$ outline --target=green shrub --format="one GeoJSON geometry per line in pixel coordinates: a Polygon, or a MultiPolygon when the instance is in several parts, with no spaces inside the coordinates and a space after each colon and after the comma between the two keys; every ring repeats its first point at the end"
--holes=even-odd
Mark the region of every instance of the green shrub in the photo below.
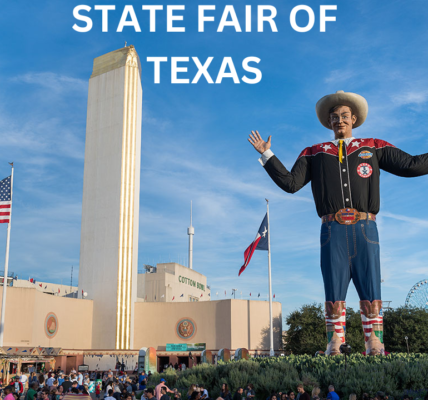
{"type": "Polygon", "coordinates": [[[360,354],[353,354],[348,357],[345,370],[345,360],[344,356],[326,357],[322,356],[316,357],[307,355],[280,357],[259,358],[221,363],[217,366],[202,364],[181,372],[170,370],[161,374],[154,374],[149,381],[151,385],[158,384],[161,378],[165,379],[168,387],[172,388],[176,387],[182,394],[183,400],[187,400],[187,391],[191,384],[204,384],[213,399],[218,398],[222,383],[227,383],[232,393],[239,387],[244,387],[251,382],[254,386],[257,400],[265,400],[272,391],[283,392],[291,390],[295,391],[298,384],[303,383],[306,391],[310,393],[314,386],[321,387],[321,396],[326,398],[328,385],[333,384],[341,398],[348,398],[350,393],[356,393],[358,398],[362,398],[363,392],[373,396],[380,390],[395,397],[400,397],[407,391],[413,391],[418,393],[417,397],[423,398],[427,391],[428,385],[428,354],[412,354],[398,353],[386,356],[366,357],[360,354]]]}

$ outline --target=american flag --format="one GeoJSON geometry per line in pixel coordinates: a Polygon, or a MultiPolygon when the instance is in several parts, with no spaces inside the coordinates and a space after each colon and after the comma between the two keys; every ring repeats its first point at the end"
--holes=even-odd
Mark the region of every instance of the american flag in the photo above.
{"type": "Polygon", "coordinates": [[[11,176],[10,176],[0,181],[0,223],[10,223],[11,207],[11,176]]]}

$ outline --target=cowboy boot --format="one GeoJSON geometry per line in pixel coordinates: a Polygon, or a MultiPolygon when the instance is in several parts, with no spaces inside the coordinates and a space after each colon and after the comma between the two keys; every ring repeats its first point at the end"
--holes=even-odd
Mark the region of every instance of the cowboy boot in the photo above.
{"type": "Polygon", "coordinates": [[[325,302],[325,318],[327,335],[328,343],[325,355],[336,355],[340,354],[340,347],[345,341],[346,317],[346,305],[345,301],[338,301],[334,302],[325,302]]]}
{"type": "Polygon", "coordinates": [[[383,325],[382,300],[375,300],[372,302],[365,300],[360,302],[360,310],[363,327],[365,338],[366,355],[384,355],[385,351],[383,341],[383,325]]]}

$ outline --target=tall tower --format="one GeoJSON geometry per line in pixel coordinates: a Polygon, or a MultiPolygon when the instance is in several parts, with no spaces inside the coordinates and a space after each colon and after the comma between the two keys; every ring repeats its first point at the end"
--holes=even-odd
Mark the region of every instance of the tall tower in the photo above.
{"type": "Polygon", "coordinates": [[[192,225],[192,202],[191,200],[190,217],[190,226],[189,226],[187,231],[189,236],[189,248],[188,252],[189,266],[190,269],[193,269],[193,241],[194,229],[192,225]]]}
{"type": "Polygon", "coordinates": [[[133,45],[106,54],[94,59],[93,71],[89,81],[82,213],[79,279],[79,293],[87,292],[87,298],[93,300],[93,324],[92,347],[96,349],[130,349],[133,345],[133,315],[137,286],[140,168],[142,97],[141,76],[141,67],[138,55],[133,45]]]}

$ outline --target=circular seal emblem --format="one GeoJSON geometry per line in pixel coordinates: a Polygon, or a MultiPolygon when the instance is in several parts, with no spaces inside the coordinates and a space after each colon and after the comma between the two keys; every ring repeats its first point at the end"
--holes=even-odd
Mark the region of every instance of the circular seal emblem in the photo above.
{"type": "Polygon", "coordinates": [[[357,170],[358,175],[363,178],[367,178],[371,176],[373,171],[372,166],[366,163],[363,163],[358,165],[357,170]]]}
{"type": "Polygon", "coordinates": [[[48,313],[48,314],[45,319],[44,328],[46,336],[50,339],[54,337],[57,333],[58,329],[58,321],[57,316],[53,313],[48,313]]]}
{"type": "Polygon", "coordinates": [[[179,320],[176,326],[176,333],[178,337],[185,340],[190,339],[193,337],[196,332],[196,325],[194,321],[189,318],[186,318],[179,320]]]}

